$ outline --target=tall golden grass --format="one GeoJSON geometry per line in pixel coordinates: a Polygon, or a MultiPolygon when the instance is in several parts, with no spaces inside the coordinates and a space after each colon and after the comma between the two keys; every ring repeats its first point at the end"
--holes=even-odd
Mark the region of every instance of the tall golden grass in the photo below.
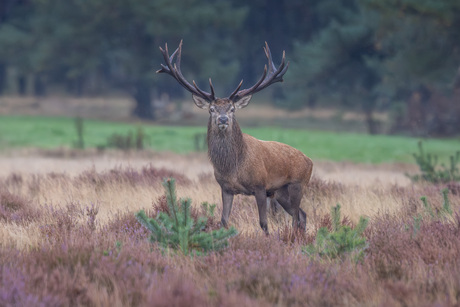
{"type": "MultiPolygon", "coordinates": [[[[98,221],[100,228],[117,212],[136,212],[142,209],[148,210],[164,192],[159,178],[155,181],[137,181],[129,176],[145,168],[163,169],[165,175],[177,175],[183,177],[185,181],[178,180],[178,197],[192,197],[194,207],[206,202],[218,204],[216,214],[220,216],[221,210],[220,188],[213,178],[212,167],[204,154],[194,154],[183,156],[169,153],[165,154],[154,153],[150,155],[133,153],[127,154],[113,152],[103,156],[79,157],[71,159],[21,154],[0,158],[0,173],[3,183],[3,189],[24,199],[39,211],[42,206],[56,206],[65,207],[71,204],[84,208],[93,204],[99,208],[98,221]]],[[[331,207],[340,202],[343,214],[356,223],[360,216],[372,217],[379,213],[394,214],[402,209],[403,201],[392,193],[397,186],[407,187],[411,183],[399,170],[405,169],[412,170],[411,166],[376,166],[347,163],[319,162],[315,166],[313,178],[309,189],[300,206],[306,211],[310,231],[320,217],[328,213],[331,207]]],[[[230,221],[241,233],[251,235],[259,232],[257,208],[253,197],[238,195],[235,199],[230,221]]],[[[43,221],[30,223],[25,227],[6,221],[1,221],[1,243],[22,246],[37,246],[40,241],[40,233],[36,230],[43,221]]],[[[272,217],[269,222],[269,228],[273,232],[283,228],[289,222],[289,218],[283,211],[276,219],[272,217]]],[[[52,219],[51,215],[42,219],[52,219]]]]}

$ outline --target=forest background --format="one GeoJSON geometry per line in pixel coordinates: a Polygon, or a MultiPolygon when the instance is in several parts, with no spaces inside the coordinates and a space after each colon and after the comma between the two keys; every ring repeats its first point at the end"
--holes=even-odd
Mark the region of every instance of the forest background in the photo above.
{"type": "Polygon", "coordinates": [[[158,48],[168,42],[172,52],[184,38],[183,71],[188,80],[194,79],[203,89],[211,76],[219,97],[228,95],[242,78],[246,87],[252,85],[260,76],[266,60],[261,48],[266,40],[271,47],[275,64],[279,64],[284,49],[291,66],[285,77],[285,84],[268,90],[263,100],[280,108],[295,110],[306,108],[332,108],[362,112],[368,133],[391,133],[421,136],[451,136],[460,133],[460,3],[456,0],[270,0],[266,1],[154,0],[94,0],[90,1],[4,0],[0,2],[0,95],[22,95],[39,97],[58,94],[79,97],[117,95],[128,97],[133,101],[132,115],[141,119],[158,120],[161,116],[157,102],[184,99],[184,93],[171,78],[154,74],[162,61],[158,48]],[[376,113],[385,112],[390,118],[384,126],[376,113]]]}

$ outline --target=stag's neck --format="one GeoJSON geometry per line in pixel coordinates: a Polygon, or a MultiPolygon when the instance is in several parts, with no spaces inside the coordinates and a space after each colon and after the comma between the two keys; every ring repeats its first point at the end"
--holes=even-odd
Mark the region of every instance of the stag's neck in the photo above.
{"type": "Polygon", "coordinates": [[[215,170],[222,174],[229,174],[234,173],[244,158],[246,145],[243,139],[243,134],[236,120],[234,120],[232,127],[221,132],[217,127],[212,125],[211,118],[208,125],[207,139],[208,145],[208,155],[213,165],[215,170]]]}

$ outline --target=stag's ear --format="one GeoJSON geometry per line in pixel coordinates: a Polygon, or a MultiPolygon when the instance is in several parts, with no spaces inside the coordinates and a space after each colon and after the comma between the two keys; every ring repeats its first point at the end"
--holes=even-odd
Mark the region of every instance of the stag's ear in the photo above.
{"type": "Polygon", "coordinates": [[[198,96],[194,95],[192,95],[193,100],[196,105],[197,106],[202,109],[207,109],[209,104],[206,100],[198,96]]]}
{"type": "Polygon", "coordinates": [[[246,107],[249,103],[252,97],[252,95],[247,95],[249,96],[245,96],[239,100],[234,103],[235,106],[239,109],[246,107]]]}

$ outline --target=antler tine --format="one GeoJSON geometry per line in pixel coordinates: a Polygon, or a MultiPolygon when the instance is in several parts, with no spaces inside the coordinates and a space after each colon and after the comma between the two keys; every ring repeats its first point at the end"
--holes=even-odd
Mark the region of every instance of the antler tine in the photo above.
{"type": "Polygon", "coordinates": [[[242,79],[237,87],[228,98],[231,100],[232,100],[237,93],[241,87],[243,83],[243,79],[242,79]]]}
{"type": "Polygon", "coordinates": [[[245,96],[248,96],[260,91],[274,83],[283,81],[283,77],[287,70],[289,65],[285,60],[285,53],[283,50],[283,55],[280,66],[277,69],[272,59],[271,52],[267,42],[265,42],[264,51],[268,61],[268,65],[265,65],[263,74],[256,84],[251,87],[250,88],[238,91],[241,85],[228,97],[234,101],[236,101],[240,99],[245,96]]]}
{"type": "MultiPolygon", "coordinates": [[[[264,51],[266,56],[268,60],[268,65],[269,69],[268,72],[269,74],[274,71],[276,70],[276,68],[272,59],[271,52],[267,42],[265,42],[264,51]]],[[[284,52],[283,53],[284,55],[284,52]]]]}
{"type": "Polygon", "coordinates": [[[251,95],[256,92],[257,92],[258,87],[262,84],[265,79],[267,75],[267,65],[265,65],[263,74],[256,84],[255,84],[251,87],[250,88],[239,91],[238,91],[234,97],[235,101],[245,96],[251,95]]]}
{"type": "Polygon", "coordinates": [[[188,90],[193,90],[193,87],[183,78],[179,78],[183,75],[180,72],[181,49],[182,45],[182,39],[178,47],[170,57],[168,47],[166,42],[165,46],[165,50],[160,47],[160,51],[162,52],[166,66],[161,64],[162,69],[156,71],[160,73],[164,72],[172,76],[184,87],[188,90]],[[174,58],[177,53],[177,57],[176,64],[172,64],[174,58]]]}
{"type": "Polygon", "coordinates": [[[162,52],[166,66],[163,64],[161,64],[161,68],[155,72],[160,73],[166,73],[170,75],[176,79],[182,86],[194,95],[198,96],[204,99],[209,102],[215,100],[214,89],[210,81],[211,89],[211,93],[208,93],[198,88],[198,87],[193,80],[194,87],[186,80],[182,74],[180,66],[181,62],[182,39],[178,47],[171,56],[169,56],[168,47],[165,43],[165,49],[160,47],[160,51],[162,52]],[[172,63],[177,53],[176,63],[175,61],[174,66],[172,63]]]}
{"type": "Polygon", "coordinates": [[[164,72],[169,74],[172,75],[171,65],[170,65],[172,60],[176,54],[178,50],[178,49],[173,53],[171,57],[169,57],[168,47],[167,46],[167,42],[165,45],[165,49],[162,49],[160,45],[159,49],[163,55],[165,62],[168,65],[166,66],[162,64],[161,65],[162,68],[156,71],[156,73],[160,73],[164,72]]]}
{"type": "MultiPolygon", "coordinates": [[[[211,97],[213,97],[213,95],[206,92],[200,89],[197,85],[194,80],[192,82],[195,88],[203,98],[207,99],[211,97]]],[[[210,101],[214,100],[212,99],[208,100],[210,101]]]]}
{"type": "Polygon", "coordinates": [[[209,83],[211,91],[211,95],[213,98],[214,100],[215,98],[215,93],[214,88],[210,77],[209,79],[209,83]]]}
{"type": "MultiPolygon", "coordinates": [[[[282,82],[282,78],[283,74],[280,74],[284,71],[284,73],[287,69],[285,70],[285,52],[284,50],[281,63],[277,70],[272,59],[271,52],[267,43],[266,41],[265,44],[264,50],[267,57],[269,68],[269,73],[268,71],[269,76],[271,76],[265,82],[264,80],[264,85],[267,84],[265,87],[273,83],[280,81],[282,82]],[[277,79],[281,78],[280,80],[277,79]]],[[[260,90],[263,89],[262,87],[260,90]]]]}

